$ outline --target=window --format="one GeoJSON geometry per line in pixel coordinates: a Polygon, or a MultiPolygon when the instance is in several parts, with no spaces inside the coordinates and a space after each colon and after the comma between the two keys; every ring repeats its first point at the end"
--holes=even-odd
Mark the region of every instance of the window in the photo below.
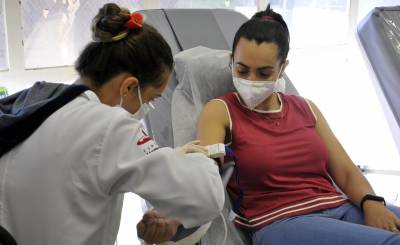
{"type": "Polygon", "coordinates": [[[349,17],[348,16],[348,6],[350,1],[346,0],[323,1],[303,0],[270,0],[271,7],[277,12],[282,14],[289,27],[291,38],[291,47],[294,48],[322,46],[337,44],[342,44],[347,41],[349,17]]]}
{"type": "Polygon", "coordinates": [[[161,8],[224,8],[229,7],[231,1],[219,0],[171,0],[161,0],[160,3],[161,8]]]}
{"type": "MultiPolygon", "coordinates": [[[[72,65],[84,46],[90,39],[90,26],[91,20],[103,4],[111,1],[105,0],[38,0],[34,1],[22,0],[22,16],[24,41],[25,67],[29,69],[72,65]]],[[[132,11],[149,7],[154,8],[232,8],[243,13],[249,17],[255,12],[257,7],[256,0],[189,0],[191,1],[175,0],[145,1],[137,0],[115,0],[114,2],[122,6],[126,6],[132,11]]]]}
{"type": "MultiPolygon", "coordinates": [[[[25,64],[26,68],[38,68],[60,66],[72,65],[79,54],[80,51],[90,39],[91,32],[90,27],[91,21],[101,6],[110,1],[105,0],[36,0],[36,1],[22,0],[22,11],[25,59],[25,64]]],[[[132,11],[141,7],[141,1],[125,0],[113,0],[119,5],[128,7],[132,11]]]]}
{"type": "Polygon", "coordinates": [[[239,12],[240,12],[249,18],[257,11],[257,0],[160,0],[160,8],[230,8],[234,9],[239,12]]]}
{"type": "MultiPolygon", "coordinates": [[[[400,170],[400,157],[371,79],[367,67],[355,38],[355,30],[350,26],[349,1],[343,0],[327,0],[323,1],[301,0],[272,0],[271,4],[273,9],[282,14],[284,18],[288,23],[291,35],[291,49],[289,53],[289,65],[286,70],[288,75],[302,96],[314,101],[324,115],[338,139],[352,159],[357,165],[366,166],[371,169],[400,170]]],[[[387,177],[387,175],[367,175],[374,187],[380,193],[392,201],[398,200],[398,189],[391,184],[400,180],[399,176],[387,177]],[[383,191],[382,186],[387,186],[383,191]]],[[[358,1],[360,9],[369,3],[368,10],[373,8],[377,1],[358,1]]]]}
{"type": "Polygon", "coordinates": [[[8,61],[7,50],[5,34],[5,24],[4,5],[4,0],[0,0],[0,70],[4,70],[8,68],[8,61]]]}
{"type": "Polygon", "coordinates": [[[231,8],[243,6],[252,6],[256,7],[257,5],[256,0],[161,0],[160,3],[160,7],[163,8],[231,8]]]}

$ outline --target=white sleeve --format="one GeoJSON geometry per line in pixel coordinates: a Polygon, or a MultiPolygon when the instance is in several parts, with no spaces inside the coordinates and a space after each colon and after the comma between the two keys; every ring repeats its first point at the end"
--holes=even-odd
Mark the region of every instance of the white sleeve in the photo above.
{"type": "Polygon", "coordinates": [[[105,194],[111,195],[117,193],[134,192],[151,203],[157,211],[168,217],[179,219],[186,228],[197,226],[205,223],[217,216],[222,209],[224,202],[224,188],[216,164],[210,159],[201,154],[189,154],[185,155],[170,148],[163,148],[157,149],[155,142],[146,135],[139,122],[130,118],[114,119],[109,125],[105,135],[99,159],[98,178],[98,183],[105,194]]]}

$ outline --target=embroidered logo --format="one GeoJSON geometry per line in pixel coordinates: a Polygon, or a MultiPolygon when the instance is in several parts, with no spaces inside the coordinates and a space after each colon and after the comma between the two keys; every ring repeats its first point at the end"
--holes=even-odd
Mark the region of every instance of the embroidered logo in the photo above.
{"type": "Polygon", "coordinates": [[[137,145],[142,145],[150,141],[151,139],[152,141],[151,137],[150,137],[146,135],[144,136],[140,139],[137,141],[137,145]]]}
{"type": "Polygon", "coordinates": [[[158,149],[159,148],[157,144],[153,141],[151,137],[149,136],[148,135],[142,127],[141,131],[140,131],[137,136],[138,139],[136,143],[139,148],[146,154],[148,154],[158,149]]]}

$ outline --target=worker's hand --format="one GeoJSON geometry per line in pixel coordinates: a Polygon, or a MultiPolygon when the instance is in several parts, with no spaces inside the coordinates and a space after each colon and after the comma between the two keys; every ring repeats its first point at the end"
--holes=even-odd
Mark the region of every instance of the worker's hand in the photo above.
{"type": "Polygon", "coordinates": [[[145,213],[141,221],[137,225],[137,231],[138,237],[144,240],[145,242],[153,244],[157,244],[169,241],[176,234],[178,226],[181,225],[179,221],[175,219],[170,219],[163,216],[156,211],[152,210],[145,213]]]}
{"type": "Polygon", "coordinates": [[[393,213],[388,209],[381,203],[374,201],[367,200],[364,204],[364,217],[366,225],[374,227],[383,229],[391,232],[400,233],[400,219],[393,213]]]}
{"type": "Polygon", "coordinates": [[[188,143],[182,146],[175,148],[178,151],[184,154],[191,153],[202,153],[208,156],[208,151],[207,147],[199,145],[200,141],[196,140],[188,143]]]}

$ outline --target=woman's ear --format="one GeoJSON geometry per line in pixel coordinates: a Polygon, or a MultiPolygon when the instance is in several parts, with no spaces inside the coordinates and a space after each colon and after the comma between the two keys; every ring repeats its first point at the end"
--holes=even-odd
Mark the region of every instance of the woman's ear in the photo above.
{"type": "Polygon", "coordinates": [[[121,83],[120,90],[120,96],[125,96],[133,92],[131,91],[136,91],[136,89],[139,84],[139,82],[137,78],[133,76],[127,76],[125,77],[121,79],[123,79],[121,83]]]}

